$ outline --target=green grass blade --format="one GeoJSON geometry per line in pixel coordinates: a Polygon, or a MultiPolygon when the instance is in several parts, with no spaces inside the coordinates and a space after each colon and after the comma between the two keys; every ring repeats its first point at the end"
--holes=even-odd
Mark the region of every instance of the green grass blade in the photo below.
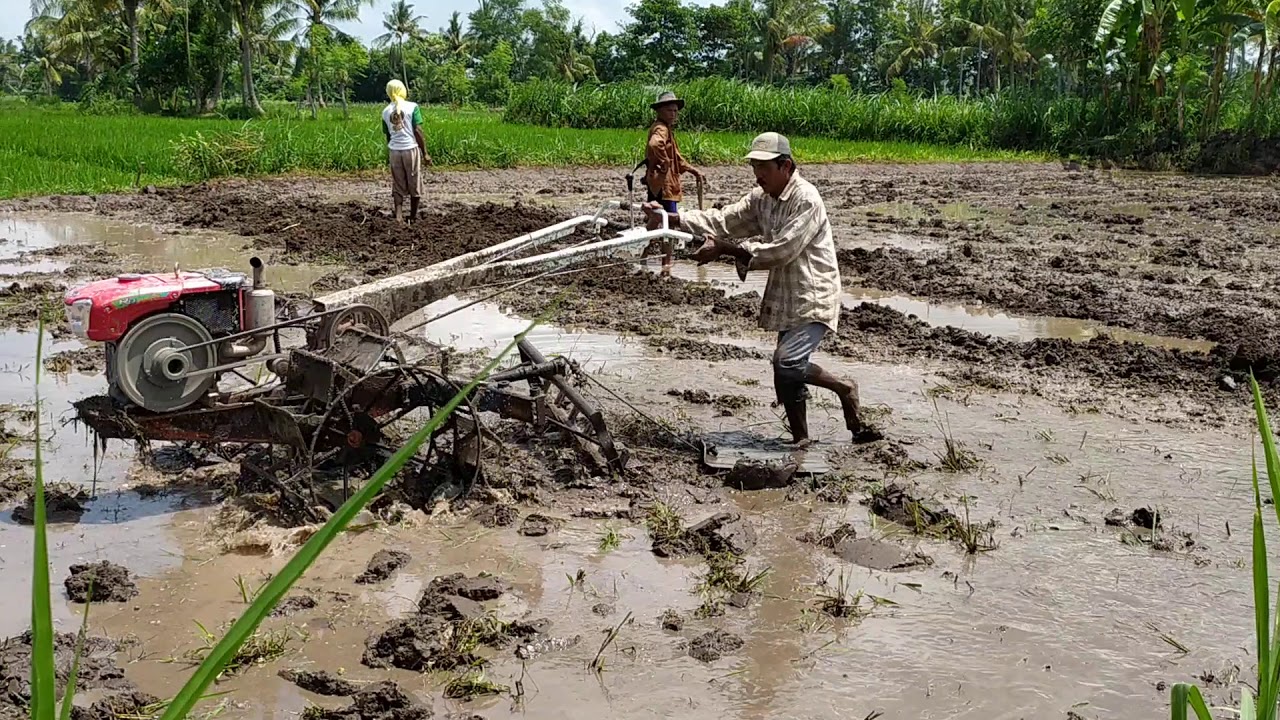
{"type": "Polygon", "coordinates": [[[1171,690],[1171,720],[1188,720],[1188,707],[1194,710],[1197,720],[1214,720],[1198,688],[1186,683],[1176,683],[1171,690]]]}
{"type": "Polygon", "coordinates": [[[59,720],[70,720],[71,718],[74,697],[76,692],[79,668],[88,633],[89,614],[93,595],[93,584],[92,579],[89,584],[84,612],[70,671],[63,699],[59,720]]]}
{"type": "Polygon", "coordinates": [[[1257,715],[1251,690],[1247,688],[1241,688],[1240,720],[1257,720],[1257,715]]]}
{"type": "Polygon", "coordinates": [[[1259,509],[1255,509],[1253,524],[1253,575],[1258,672],[1259,676],[1258,696],[1264,698],[1268,696],[1271,683],[1272,669],[1270,665],[1271,647],[1271,628],[1269,586],[1265,536],[1263,528],[1262,514],[1259,509]]]}
{"type": "Polygon", "coordinates": [[[1171,720],[1188,720],[1188,690],[1189,686],[1185,683],[1175,683],[1171,690],[1171,720]]]}
{"type": "Polygon", "coordinates": [[[230,628],[222,639],[207,655],[205,659],[167,707],[161,720],[180,720],[187,715],[240,647],[290,588],[367,503],[373,500],[383,487],[415,453],[423,442],[442,424],[460,403],[515,347],[541,320],[534,321],[522,332],[465,387],[431,417],[371,478],[364,486],[337,510],[334,514],[294,555],[282,570],[262,589],[253,603],[230,628]]]}
{"type": "MultiPolygon", "coordinates": [[[[1275,439],[1270,426],[1268,414],[1257,382],[1251,372],[1250,379],[1251,388],[1253,393],[1259,431],[1261,435],[1268,477],[1272,498],[1280,503],[1280,457],[1277,453],[1275,439]]],[[[1277,520],[1280,524],[1280,505],[1274,505],[1277,520]]]]}
{"type": "Polygon", "coordinates": [[[31,720],[55,720],[55,666],[49,568],[41,438],[41,407],[39,389],[40,373],[43,357],[43,318],[38,322],[35,370],[35,419],[34,434],[35,448],[34,473],[32,601],[31,607],[32,621],[31,720]]]}

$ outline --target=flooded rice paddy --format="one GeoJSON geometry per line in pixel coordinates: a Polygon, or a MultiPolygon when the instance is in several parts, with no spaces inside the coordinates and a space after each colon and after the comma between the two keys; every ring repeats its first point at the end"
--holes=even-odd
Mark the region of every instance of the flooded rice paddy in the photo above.
{"type": "MultiPolygon", "coordinates": [[[[809,423],[833,471],[783,489],[734,492],[684,448],[642,451],[625,483],[550,480],[520,501],[512,524],[481,523],[486,506],[511,504],[511,484],[342,536],[293,591],[314,601],[266,626],[287,639],[283,653],[225,678],[210,706],[233,718],[285,718],[349,701],[309,692],[278,676],[282,669],[327,671],[359,685],[389,679],[438,717],[531,718],[1141,718],[1166,716],[1169,684],[1197,681],[1222,703],[1252,670],[1249,553],[1251,430],[1236,357],[1265,360],[1276,347],[1239,348],[1229,334],[1158,315],[1190,317],[1211,306],[1242,314],[1239,304],[1269,293],[1268,261],[1255,251],[1280,216],[1233,217],[1218,207],[1275,192],[1274,182],[1067,174],[1053,167],[1018,167],[1014,196],[988,196],[982,168],[813,168],[840,230],[847,314],[816,360],[859,381],[863,406],[886,440],[850,447],[834,399],[815,392],[809,423]],[[459,699],[450,689],[460,672],[373,668],[361,661],[372,638],[417,611],[434,578],[454,573],[493,573],[510,588],[485,608],[503,621],[550,619],[532,656],[510,647],[481,649],[489,691],[459,699]],[[744,597],[713,604],[706,581],[713,557],[658,557],[644,513],[659,501],[691,524],[719,512],[738,513],[755,532],[744,570],[761,578],[744,597]],[[975,555],[953,536],[923,533],[873,512],[875,501],[892,484],[949,511],[980,538],[975,555]],[[809,541],[842,525],[910,560],[894,569],[809,541]],[[1174,207],[1185,207],[1239,251],[1204,241],[1185,264],[1170,265],[1160,250],[1190,243],[1174,207]],[[372,555],[387,548],[408,553],[408,561],[379,584],[356,583],[372,555]],[[966,254],[980,254],[982,284],[945,283],[966,254]],[[1106,523],[1107,515],[1143,508],[1159,517],[1155,528],[1106,523]],[[706,656],[702,636],[717,629],[742,640],[706,656]],[[536,512],[557,520],[546,534],[523,534],[523,519],[536,512]],[[1140,278],[1152,266],[1177,267],[1178,282],[1140,278]],[[1055,261],[1069,252],[1099,251],[1082,267],[1055,261]],[[1217,204],[1197,209],[1185,199],[1212,189],[1217,204]],[[831,616],[834,595],[854,609],[831,616]]],[[[435,175],[431,190],[447,202],[434,225],[403,238],[353,214],[364,196],[377,201],[382,187],[337,182],[300,190],[283,181],[191,195],[19,203],[0,218],[0,271],[21,284],[69,281],[113,266],[245,268],[250,253],[267,257],[271,283],[289,293],[358,282],[506,239],[607,196],[608,175],[582,170],[580,192],[546,199],[536,172],[435,175]],[[290,201],[263,210],[245,198],[265,189],[290,201]],[[306,214],[317,226],[290,227],[306,214]]],[[[103,453],[71,418],[70,402],[105,390],[101,369],[41,373],[40,394],[47,478],[85,488],[84,514],[51,531],[52,579],[58,596],[69,565],[106,559],[130,568],[140,591],[130,601],[94,606],[92,632],[132,642],[116,658],[129,681],[159,698],[172,695],[184,680],[204,627],[216,632],[245,608],[245,596],[285,564],[293,529],[261,526],[262,543],[229,544],[222,497],[187,470],[169,472],[115,441],[103,453]]],[[[754,276],[742,284],[729,266],[677,263],[668,279],[652,261],[584,274],[561,313],[529,335],[544,355],[565,354],[628,404],[597,391],[616,433],[638,413],[696,433],[747,432],[768,440],[784,434],[780,410],[771,407],[770,336],[753,328],[754,276]]],[[[423,339],[464,353],[502,348],[559,285],[467,306],[419,331],[423,339]]],[[[13,328],[0,344],[0,396],[14,464],[30,456],[36,335],[13,328]]],[[[21,609],[29,593],[31,530],[5,513],[0,524],[0,601],[21,609]]],[[[471,303],[465,294],[438,301],[402,325],[471,303]]],[[[82,606],[58,601],[54,616],[62,631],[75,628],[82,606]]],[[[737,168],[711,178],[726,196],[746,185],[737,168]]],[[[78,342],[50,333],[45,355],[82,349],[78,342]]],[[[27,620],[17,612],[0,621],[4,636],[21,634],[27,620]]],[[[1260,301],[1241,323],[1267,324],[1273,306],[1260,301]]]]}

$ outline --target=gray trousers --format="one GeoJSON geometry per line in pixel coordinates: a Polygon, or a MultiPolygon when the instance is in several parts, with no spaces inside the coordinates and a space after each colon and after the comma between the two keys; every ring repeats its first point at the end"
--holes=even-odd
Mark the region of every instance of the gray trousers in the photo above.
{"type": "Polygon", "coordinates": [[[779,333],[773,360],[775,393],[779,403],[797,402],[807,399],[808,393],[805,381],[811,358],[829,329],[821,323],[812,322],[779,333]]]}

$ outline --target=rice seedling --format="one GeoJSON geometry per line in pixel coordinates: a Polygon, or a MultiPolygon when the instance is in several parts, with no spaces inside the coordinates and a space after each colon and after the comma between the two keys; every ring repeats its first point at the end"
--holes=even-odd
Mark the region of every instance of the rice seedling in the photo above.
{"type": "MultiPolygon", "coordinates": [[[[235,674],[247,668],[267,663],[282,657],[288,653],[295,638],[306,640],[306,634],[299,630],[277,629],[279,630],[254,631],[231,657],[223,669],[224,674],[235,674]]],[[[196,665],[204,662],[217,645],[218,637],[205,628],[202,624],[196,622],[203,645],[187,651],[183,656],[184,660],[196,665]]]]}
{"type": "Polygon", "coordinates": [[[662,541],[674,541],[682,535],[684,531],[682,518],[668,505],[662,502],[656,502],[646,515],[645,525],[650,535],[655,542],[662,541]]]}
{"type": "Polygon", "coordinates": [[[487,678],[484,672],[480,670],[475,670],[453,676],[446,684],[444,690],[445,697],[452,699],[468,699],[490,695],[499,695],[510,691],[509,687],[497,683],[487,678]]]}
{"type": "Polygon", "coordinates": [[[983,524],[976,524],[971,521],[969,509],[969,496],[962,496],[961,501],[964,513],[963,519],[956,517],[952,519],[949,534],[960,543],[968,554],[974,555],[996,549],[998,545],[994,538],[994,521],[983,524]]]}
{"type": "Polygon", "coordinates": [[[772,571],[768,567],[753,573],[749,566],[739,557],[731,553],[724,552],[707,555],[708,570],[696,587],[695,591],[709,597],[717,595],[751,594],[758,591],[772,571]]]}
{"type": "Polygon", "coordinates": [[[601,553],[608,553],[620,547],[623,537],[617,528],[612,525],[606,525],[605,529],[598,544],[598,548],[601,553]]]}
{"type": "Polygon", "coordinates": [[[829,575],[820,582],[815,598],[818,610],[825,615],[835,618],[856,620],[866,616],[871,611],[861,606],[864,595],[862,589],[855,592],[850,591],[850,580],[842,568],[839,573],[836,581],[832,583],[829,575]]]}
{"type": "Polygon", "coordinates": [[[934,410],[934,421],[943,436],[944,444],[944,451],[940,453],[935,451],[943,471],[954,473],[963,473],[981,468],[981,462],[973,452],[965,449],[961,443],[955,439],[950,427],[949,420],[938,408],[936,395],[931,398],[934,410]]]}

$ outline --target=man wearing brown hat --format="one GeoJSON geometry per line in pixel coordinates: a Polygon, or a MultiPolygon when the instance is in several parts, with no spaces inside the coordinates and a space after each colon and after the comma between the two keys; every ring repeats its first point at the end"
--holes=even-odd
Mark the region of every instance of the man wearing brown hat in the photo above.
{"type": "MultiPolygon", "coordinates": [[[[706,240],[693,256],[701,265],[725,255],[734,258],[741,279],[751,270],[768,270],[769,274],[761,305],[759,327],[777,333],[777,345],[773,357],[774,383],[777,400],[784,408],[795,443],[808,443],[807,410],[808,385],[834,391],[841,403],[845,422],[855,441],[872,439],[861,421],[857,382],[842,380],[809,360],[825,336],[836,331],[841,309],[841,279],[831,227],[824,202],[816,188],[798,173],[787,137],[771,132],[756,136],[747,155],[758,185],[737,202],[719,209],[680,212],[672,218],[672,224],[706,240]],[[757,236],[760,240],[742,242],[757,236]]],[[[656,216],[657,204],[650,201],[644,207],[650,218],[656,216]]]]}
{"type": "Polygon", "coordinates": [[[668,213],[675,213],[682,196],[681,174],[688,172],[696,178],[702,178],[702,173],[687,163],[680,153],[674,132],[674,128],[685,102],[670,91],[663,91],[651,105],[657,117],[649,129],[645,155],[647,167],[645,181],[648,191],[648,200],[659,202],[668,213]]]}

